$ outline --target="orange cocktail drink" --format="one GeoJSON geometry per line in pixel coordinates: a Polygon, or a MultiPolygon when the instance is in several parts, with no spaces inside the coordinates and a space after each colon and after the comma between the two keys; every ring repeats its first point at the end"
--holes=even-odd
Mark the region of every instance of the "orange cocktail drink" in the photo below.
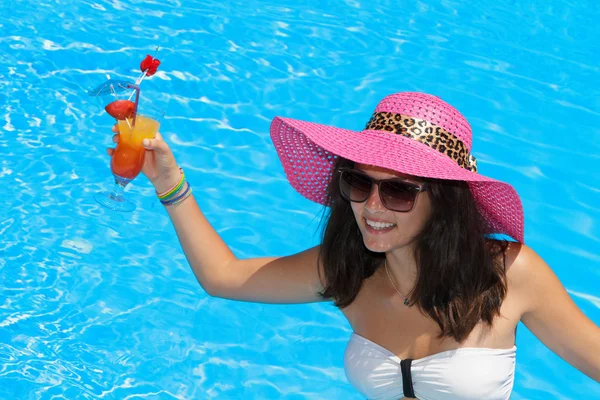
{"type": "Polygon", "coordinates": [[[119,142],[114,152],[111,163],[111,169],[114,175],[129,180],[133,180],[140,172],[143,166],[146,151],[142,144],[143,139],[150,139],[154,138],[159,128],[159,122],[147,116],[138,114],[135,118],[135,126],[133,119],[122,120],[118,121],[120,137],[119,142]]]}

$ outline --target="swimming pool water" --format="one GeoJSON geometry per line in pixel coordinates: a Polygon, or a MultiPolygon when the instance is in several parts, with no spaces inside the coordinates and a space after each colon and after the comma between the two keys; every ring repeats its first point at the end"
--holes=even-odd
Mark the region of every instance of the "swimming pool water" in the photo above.
{"type": "MultiPolygon", "coordinates": [[[[464,112],[474,129],[474,151],[482,173],[512,183],[523,198],[526,220],[526,240],[552,267],[582,311],[600,325],[600,142],[598,22],[600,11],[594,2],[390,1],[184,1],[4,1],[0,7],[0,192],[4,201],[0,221],[0,399],[206,399],[361,399],[344,377],[342,356],[351,328],[332,304],[262,305],[209,298],[197,284],[181,250],[169,220],[147,180],[140,176],[127,190],[139,208],[132,214],[117,214],[97,206],[91,195],[111,185],[109,161],[103,150],[111,144],[110,120],[84,92],[106,78],[134,78],[141,59],[159,45],[160,71],[142,84],[142,93],[164,107],[166,115],[161,131],[173,148],[207,217],[239,257],[290,254],[315,244],[320,207],[300,197],[287,183],[268,134],[269,123],[275,114],[361,130],[380,98],[392,92],[414,90],[438,95],[464,112]]],[[[519,328],[516,377],[513,399],[557,399],[600,398],[599,385],[558,358],[523,327],[519,328]]]]}

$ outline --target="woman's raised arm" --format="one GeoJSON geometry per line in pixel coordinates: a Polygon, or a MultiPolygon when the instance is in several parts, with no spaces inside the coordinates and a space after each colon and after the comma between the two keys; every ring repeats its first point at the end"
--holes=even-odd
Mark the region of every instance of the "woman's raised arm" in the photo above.
{"type": "Polygon", "coordinates": [[[204,216],[192,196],[182,203],[167,208],[188,261],[198,281],[210,295],[223,298],[246,301],[270,303],[301,303],[322,301],[318,293],[322,288],[318,271],[318,259],[319,247],[317,246],[300,253],[283,257],[271,257],[244,259],[237,259],[204,216]]]}
{"type": "MultiPolygon", "coordinates": [[[[244,301],[272,303],[300,303],[321,301],[319,294],[322,287],[319,276],[318,246],[292,256],[243,259],[237,259],[230,249],[202,213],[193,195],[188,197],[183,196],[185,200],[173,205],[167,205],[166,209],[172,221],[187,259],[198,281],[207,293],[213,296],[244,301]]],[[[143,143],[147,150],[142,171],[150,180],[158,193],[163,193],[176,186],[182,176],[170,148],[158,132],[155,138],[143,143]]],[[[114,142],[119,142],[119,134],[113,137],[114,142]]],[[[107,149],[107,153],[112,156],[114,149],[107,149]]],[[[119,130],[115,125],[113,132],[119,130]]]]}

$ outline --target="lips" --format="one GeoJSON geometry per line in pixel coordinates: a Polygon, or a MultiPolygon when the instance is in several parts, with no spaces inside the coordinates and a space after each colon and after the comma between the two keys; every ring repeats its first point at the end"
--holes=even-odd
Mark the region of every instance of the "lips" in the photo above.
{"type": "Polygon", "coordinates": [[[366,226],[371,230],[376,231],[388,231],[396,227],[396,224],[394,223],[379,220],[375,220],[364,218],[366,226]]]}

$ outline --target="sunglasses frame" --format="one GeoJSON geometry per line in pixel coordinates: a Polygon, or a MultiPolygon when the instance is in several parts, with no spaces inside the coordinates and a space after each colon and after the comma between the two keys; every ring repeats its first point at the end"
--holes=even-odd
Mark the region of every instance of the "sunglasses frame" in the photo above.
{"type": "Polygon", "coordinates": [[[346,200],[351,202],[362,203],[368,200],[373,191],[373,186],[377,184],[377,187],[379,198],[383,206],[389,210],[395,212],[411,212],[417,201],[418,195],[422,192],[428,191],[427,190],[428,183],[419,184],[405,179],[399,178],[375,179],[362,171],[351,168],[341,168],[337,171],[340,174],[338,186],[342,197],[346,200]],[[415,197],[410,209],[406,210],[395,210],[387,206],[381,191],[381,183],[390,182],[390,181],[403,183],[415,189],[416,191],[415,197]],[[344,195],[341,185],[342,185],[342,174],[345,172],[356,173],[362,175],[366,178],[371,181],[371,188],[366,198],[362,201],[352,200],[344,195]]]}

